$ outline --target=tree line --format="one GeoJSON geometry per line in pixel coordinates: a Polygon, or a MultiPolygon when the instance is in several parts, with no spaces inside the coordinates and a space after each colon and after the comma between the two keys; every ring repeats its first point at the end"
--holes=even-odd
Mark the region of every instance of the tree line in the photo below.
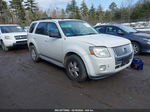
{"type": "Polygon", "coordinates": [[[23,25],[29,25],[32,21],[37,19],[38,18],[46,17],[61,18],[68,18],[81,19],[89,22],[94,25],[94,24],[99,23],[109,22],[113,23],[114,22],[118,23],[123,22],[130,22],[142,20],[150,20],[150,0],[139,0],[137,3],[133,4],[131,3],[134,1],[130,0],[126,0],[126,2],[122,3],[120,7],[119,8],[115,2],[110,3],[109,8],[110,9],[104,10],[103,8],[101,4],[101,2],[98,7],[94,7],[94,5],[91,5],[90,9],[85,1],[86,0],[83,0],[80,6],[78,6],[76,0],[71,0],[71,2],[67,4],[66,8],[64,9],[58,8],[52,9],[50,8],[44,11],[40,10],[35,1],[36,0],[11,0],[8,6],[8,3],[3,0],[0,0],[0,17],[1,17],[0,21],[6,23],[17,23],[23,25]]]}
{"type": "Polygon", "coordinates": [[[9,2],[9,6],[8,3],[6,1],[2,0],[0,0],[0,23],[12,23],[21,24],[23,26],[29,25],[32,21],[38,19],[36,18],[46,17],[47,17],[47,16],[46,12],[43,11],[38,8],[40,7],[38,7],[36,2],[34,1],[36,0],[10,0],[9,2]]]}

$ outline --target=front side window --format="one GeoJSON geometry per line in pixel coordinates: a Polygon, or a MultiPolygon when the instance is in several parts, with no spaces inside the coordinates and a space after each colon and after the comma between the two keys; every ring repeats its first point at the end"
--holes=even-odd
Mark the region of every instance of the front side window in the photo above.
{"type": "Polygon", "coordinates": [[[10,33],[21,32],[25,32],[25,31],[22,27],[18,26],[1,26],[1,33],[10,33]]]}
{"type": "Polygon", "coordinates": [[[30,28],[29,31],[29,33],[33,33],[35,27],[37,23],[33,23],[30,28]]]}
{"type": "Polygon", "coordinates": [[[88,23],[81,21],[60,21],[59,23],[62,30],[64,34],[68,37],[74,36],[89,35],[94,34],[98,34],[96,30],[89,25],[88,23]]]}
{"type": "Polygon", "coordinates": [[[38,24],[37,28],[35,33],[38,34],[44,35],[48,35],[48,33],[47,29],[48,23],[46,22],[42,22],[38,24]]]}
{"type": "Polygon", "coordinates": [[[107,27],[106,29],[106,33],[113,34],[117,34],[117,29],[114,27],[107,27]]]}
{"type": "Polygon", "coordinates": [[[40,22],[42,23],[38,23],[40,24],[38,25],[35,33],[38,34],[44,35],[48,36],[50,32],[59,32],[59,31],[55,23],[49,22],[40,22]]]}
{"type": "Polygon", "coordinates": [[[55,23],[49,23],[48,26],[48,32],[59,32],[59,31],[55,23]]]}

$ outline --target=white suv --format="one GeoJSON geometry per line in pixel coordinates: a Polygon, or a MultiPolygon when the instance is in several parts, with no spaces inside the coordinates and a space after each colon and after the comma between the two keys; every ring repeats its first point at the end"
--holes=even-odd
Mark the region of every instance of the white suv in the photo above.
{"type": "Polygon", "coordinates": [[[6,51],[8,51],[9,48],[12,47],[20,45],[24,45],[27,44],[27,32],[24,31],[23,28],[18,25],[12,24],[0,24],[0,45],[1,45],[3,50],[6,51]]]}
{"type": "Polygon", "coordinates": [[[28,35],[28,45],[33,61],[37,62],[41,58],[66,69],[67,74],[70,79],[78,81],[82,81],[88,78],[95,79],[99,79],[107,77],[126,68],[130,65],[133,58],[133,51],[131,43],[129,40],[119,37],[115,37],[110,35],[104,34],[98,34],[89,24],[85,22],[80,20],[68,19],[48,19],[44,20],[41,20],[35,21],[31,24],[30,29],[28,35]]]}

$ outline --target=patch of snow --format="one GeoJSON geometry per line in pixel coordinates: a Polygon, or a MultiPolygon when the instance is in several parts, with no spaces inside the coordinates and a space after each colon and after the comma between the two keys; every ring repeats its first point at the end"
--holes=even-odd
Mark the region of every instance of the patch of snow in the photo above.
{"type": "Polygon", "coordinates": [[[146,28],[148,29],[145,28],[143,29],[136,29],[137,31],[141,31],[150,32],[150,28],[146,28]]]}

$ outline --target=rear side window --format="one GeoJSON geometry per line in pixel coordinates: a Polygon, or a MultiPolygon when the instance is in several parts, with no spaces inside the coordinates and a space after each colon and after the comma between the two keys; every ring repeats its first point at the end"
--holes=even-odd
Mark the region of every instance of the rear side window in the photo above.
{"type": "Polygon", "coordinates": [[[95,29],[100,33],[105,33],[105,27],[96,27],[95,29]]]}
{"type": "Polygon", "coordinates": [[[29,31],[29,33],[33,33],[33,31],[37,23],[33,23],[30,28],[29,31]]]}
{"type": "Polygon", "coordinates": [[[47,29],[48,23],[46,22],[42,22],[40,23],[39,23],[36,29],[35,33],[38,34],[44,35],[48,35],[48,33],[47,29]]]}

